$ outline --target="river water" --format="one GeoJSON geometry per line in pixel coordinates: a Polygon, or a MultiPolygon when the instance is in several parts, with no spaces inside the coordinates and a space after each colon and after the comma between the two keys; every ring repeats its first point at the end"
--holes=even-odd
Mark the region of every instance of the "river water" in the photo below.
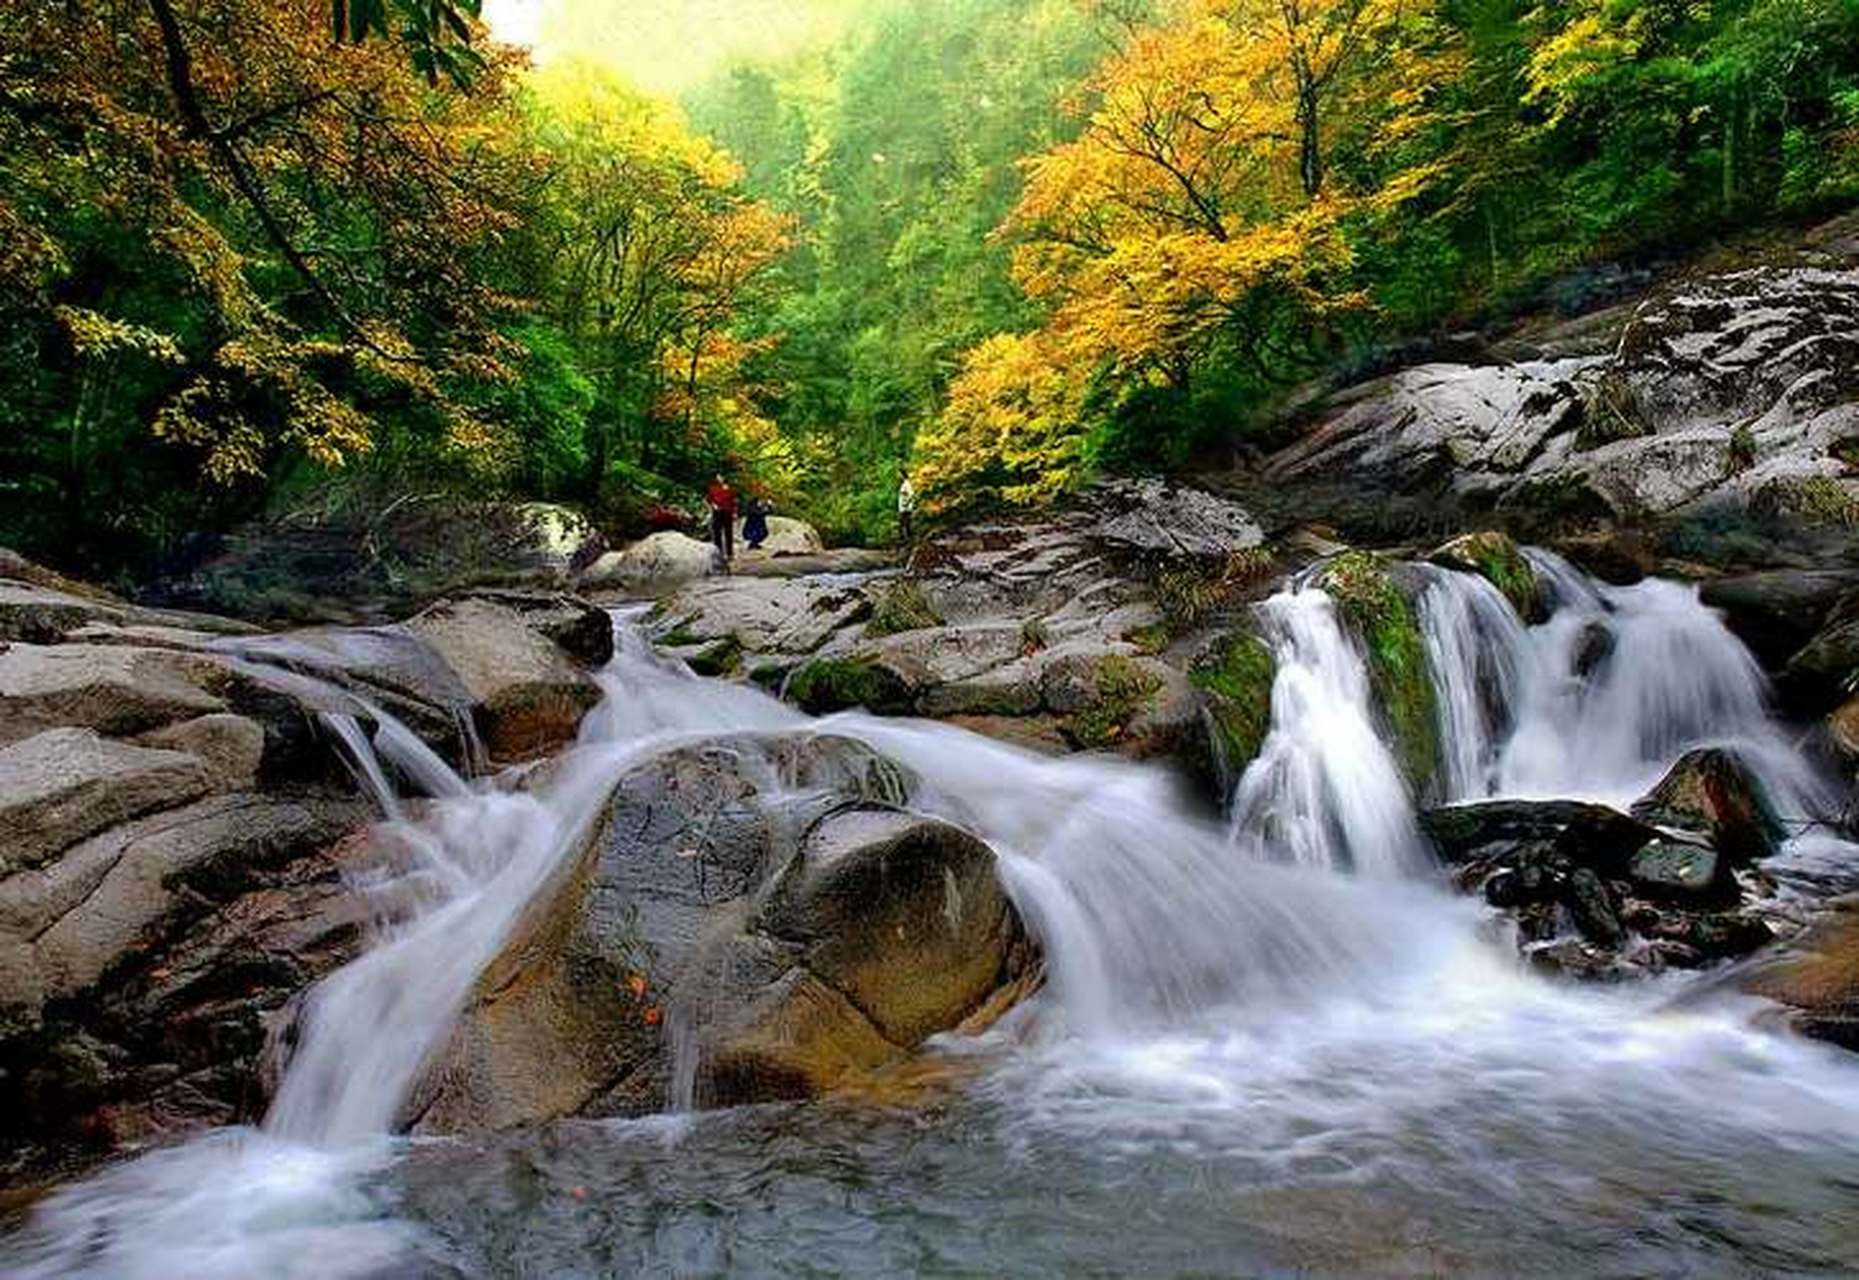
{"type": "MultiPolygon", "coordinates": [[[[324,982],[272,1113],[262,1128],[215,1133],[117,1166],[49,1198],[0,1251],[6,1275],[125,1277],[776,1275],[1734,1276],[1859,1273],[1859,1057],[1763,1031],[1750,1004],[1673,978],[1617,989],[1572,988],[1529,975],[1478,905],[1440,887],[1394,764],[1375,734],[1361,662],[1321,591],[1297,588],[1261,606],[1279,663],[1272,732],[1221,824],[1201,816],[1164,771],[1096,758],[1045,759],[942,725],[850,714],[814,722],[760,694],[659,663],[629,628],[580,741],[532,795],[427,777],[438,802],[389,828],[408,852],[395,927],[368,955],[324,982]],[[983,1038],[945,1044],[900,1095],[609,1122],[570,1122],[483,1139],[407,1141],[384,1133],[419,1067],[528,896],[583,835],[615,777],[656,750],[741,729],[829,730],[865,739],[922,776],[919,806],[971,827],[995,846],[1010,891],[1048,952],[1049,987],[983,1038]]],[[[1608,589],[1540,556],[1556,607],[1548,622],[1526,627],[1482,580],[1430,569],[1421,614],[1440,698],[1448,796],[1575,795],[1630,801],[1688,746],[1719,741],[1745,753],[1792,816],[1813,816],[1833,798],[1766,707],[1761,672],[1688,588],[1663,582],[1608,589]]],[[[1843,867],[1850,848],[1818,835],[1815,865],[1843,867]]]]}

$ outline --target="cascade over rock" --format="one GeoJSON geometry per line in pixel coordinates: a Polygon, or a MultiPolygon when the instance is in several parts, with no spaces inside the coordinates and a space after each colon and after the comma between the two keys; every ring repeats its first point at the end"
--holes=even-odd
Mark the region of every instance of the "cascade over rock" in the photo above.
{"type": "Polygon", "coordinates": [[[634,1114],[675,1105],[717,1105],[817,1094],[853,1074],[899,1060],[934,1032],[951,1029],[1032,970],[1029,947],[985,845],[955,827],[896,809],[918,785],[910,773],[863,744],[831,735],[727,736],[657,756],[620,779],[592,834],[531,902],[409,1103],[409,1116],[423,1133],[497,1128],[568,1114],[634,1114]]]}
{"type": "Polygon", "coordinates": [[[597,690],[577,661],[604,662],[613,650],[611,618],[570,597],[503,591],[441,604],[407,625],[262,634],[225,620],[142,610],[15,563],[16,579],[0,579],[0,615],[13,639],[0,643],[0,1049],[0,1069],[23,1098],[0,1133],[0,1168],[16,1169],[56,1152],[71,1160],[194,1126],[250,1121],[263,1100],[259,1064],[268,1029],[311,984],[359,955],[372,921],[395,918],[408,904],[391,893],[371,902],[357,886],[402,883],[407,854],[392,838],[355,835],[370,818],[404,813],[399,791],[458,797],[469,790],[441,756],[467,769],[484,764],[477,725],[494,753],[513,759],[549,752],[571,738],[597,690]]]}

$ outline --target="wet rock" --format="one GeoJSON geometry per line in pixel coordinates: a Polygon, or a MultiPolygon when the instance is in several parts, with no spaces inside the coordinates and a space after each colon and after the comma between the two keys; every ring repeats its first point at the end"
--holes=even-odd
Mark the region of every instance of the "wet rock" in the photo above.
{"type": "Polygon", "coordinates": [[[19,1104],[0,1119],[0,1146],[11,1163],[45,1154],[61,1161],[123,1143],[148,1142],[204,1126],[251,1122],[263,1109],[259,1062],[268,1022],[304,988],[359,953],[372,913],[347,884],[373,854],[365,842],[345,846],[343,838],[369,820],[369,808],[355,800],[221,795],[124,823],[78,844],[52,863],[0,878],[0,1064],[19,1104]]]}
{"type": "Polygon", "coordinates": [[[605,554],[581,575],[580,586],[586,590],[620,590],[643,595],[659,595],[693,581],[721,573],[724,568],[720,549],[711,544],[674,531],[656,533],[622,550],[605,554]]]}
{"type": "Polygon", "coordinates": [[[1827,719],[1826,728],[1829,739],[1840,753],[1850,761],[1859,758],[1859,696],[1846,699],[1827,719]]]}
{"type": "Polygon", "coordinates": [[[1859,1051],[1859,911],[1847,900],[1791,943],[1784,953],[1760,961],[1740,977],[1739,988],[1777,1003],[1786,1011],[1788,1023],[1803,1034],[1859,1051]]]}
{"type": "Polygon", "coordinates": [[[1576,862],[1614,875],[1637,850],[1660,835],[1646,823],[1602,805],[1580,801],[1503,799],[1462,803],[1425,809],[1419,814],[1422,829],[1433,839],[1442,859],[1450,863],[1466,862],[1481,855],[1488,846],[1520,841],[1548,842],[1576,862]]]}
{"type": "Polygon", "coordinates": [[[1543,621],[1548,612],[1534,569],[1513,540],[1502,532],[1484,531],[1462,535],[1435,549],[1428,558],[1435,564],[1484,577],[1506,597],[1521,618],[1530,622],[1543,621]]]}
{"type": "Polygon", "coordinates": [[[582,716],[599,701],[598,687],[554,644],[527,625],[521,613],[490,600],[470,598],[433,607],[406,623],[408,631],[435,653],[458,678],[468,696],[481,739],[495,761],[506,762],[540,757],[574,739],[582,716]]]}
{"type": "Polygon", "coordinates": [[[1698,898],[1733,891],[1726,865],[1709,845],[1661,838],[1652,841],[1633,853],[1627,864],[1627,873],[1638,891],[1657,897],[1698,898]]]}
{"type": "Polygon", "coordinates": [[[908,714],[916,708],[918,676],[908,670],[900,672],[896,662],[870,657],[813,660],[797,668],[787,679],[787,696],[804,711],[817,715],[861,707],[876,714],[908,714]]]}
{"type": "Polygon", "coordinates": [[[976,838],[947,823],[887,808],[857,807],[830,813],[810,829],[797,856],[767,893],[751,922],[752,929],[801,948],[801,965],[850,1001],[888,1042],[908,1050],[930,1035],[956,1025],[1002,983],[1009,953],[1019,937],[1019,922],[998,879],[993,852],[976,838]]]}
{"type": "Polygon", "coordinates": [[[1615,983],[1634,980],[1644,975],[1642,970],[1624,961],[1611,948],[1577,939],[1562,939],[1526,948],[1524,955],[1533,968],[1547,975],[1594,983],[1615,983]]]}
{"type": "Polygon", "coordinates": [[[1782,672],[1780,686],[1796,705],[1818,709],[1835,704],[1848,692],[1847,683],[1859,666],[1859,592],[1848,592],[1835,602],[1820,626],[1788,660],[1782,672]]]}
{"type": "Polygon", "coordinates": [[[856,1073],[903,1057],[927,1035],[954,1027],[1024,970],[1031,956],[985,846],[953,827],[895,809],[916,784],[904,770],[858,743],[825,734],[728,738],[658,757],[620,780],[595,834],[533,901],[416,1096],[412,1118],[422,1132],[452,1132],[525,1123],[564,1114],[626,1114],[659,1109],[681,1088],[705,1105],[813,1095],[856,1073]]]}
{"type": "Polygon", "coordinates": [[[214,783],[208,765],[193,755],[133,746],[104,739],[86,728],[63,728],[44,731],[0,750],[0,876],[36,866],[100,830],[156,810],[180,806],[206,793],[214,783]]]}
{"type": "Polygon", "coordinates": [[[1574,921],[1584,938],[1600,946],[1617,947],[1626,937],[1614,900],[1605,883],[1590,868],[1578,866],[1568,872],[1564,899],[1574,921]]]}
{"type": "Polygon", "coordinates": [[[1789,568],[1707,580],[1700,588],[1701,601],[1722,613],[1727,625],[1768,670],[1777,670],[1814,637],[1840,600],[1859,586],[1859,572],[1847,570],[1795,570],[1789,568]]]}
{"type": "Polygon", "coordinates": [[[1421,794],[1430,787],[1439,765],[1437,697],[1416,610],[1395,569],[1387,560],[1371,552],[1350,551],[1326,564],[1317,583],[1334,598],[1340,616],[1361,647],[1375,700],[1395,747],[1395,754],[1410,785],[1421,794]]]}
{"type": "Polygon", "coordinates": [[[1704,748],[1685,753],[1654,789],[1630,808],[1633,816],[1643,822],[1707,835],[1715,848],[1733,863],[1755,862],[1773,855],[1785,833],[1758,779],[1732,752],[1719,748],[1704,748]]]}

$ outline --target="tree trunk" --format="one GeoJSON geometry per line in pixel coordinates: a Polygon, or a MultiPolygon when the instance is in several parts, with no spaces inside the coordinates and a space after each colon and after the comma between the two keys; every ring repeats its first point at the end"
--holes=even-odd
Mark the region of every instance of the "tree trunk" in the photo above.
{"type": "Polygon", "coordinates": [[[1318,94],[1314,86],[1305,84],[1300,87],[1298,112],[1301,136],[1300,141],[1300,172],[1304,191],[1307,197],[1313,199],[1320,193],[1324,179],[1324,169],[1318,113],[1318,94]]]}

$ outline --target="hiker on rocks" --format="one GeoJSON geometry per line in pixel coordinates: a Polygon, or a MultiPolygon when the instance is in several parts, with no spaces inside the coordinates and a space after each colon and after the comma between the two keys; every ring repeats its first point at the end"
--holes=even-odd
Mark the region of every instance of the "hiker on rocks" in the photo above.
{"type": "Polygon", "coordinates": [[[734,525],[737,514],[737,496],[722,475],[716,474],[708,487],[705,497],[710,513],[711,540],[722,552],[726,565],[734,558],[734,525]]]}
{"type": "Polygon", "coordinates": [[[900,540],[905,546],[913,542],[913,518],[917,508],[917,498],[913,483],[906,472],[901,482],[897,496],[897,511],[900,540]]]}
{"type": "Polygon", "coordinates": [[[757,493],[751,495],[746,505],[742,537],[750,550],[758,550],[769,535],[768,517],[773,508],[764,495],[757,493]]]}

